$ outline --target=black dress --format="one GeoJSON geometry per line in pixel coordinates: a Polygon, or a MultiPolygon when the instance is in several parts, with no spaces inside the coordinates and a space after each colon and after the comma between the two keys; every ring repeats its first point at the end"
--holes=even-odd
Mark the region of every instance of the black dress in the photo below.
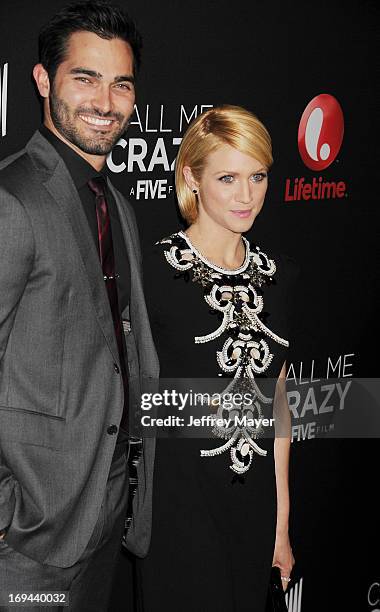
{"type": "MultiPolygon", "coordinates": [[[[263,612],[274,548],[276,520],[276,490],[273,445],[273,437],[254,438],[253,432],[246,438],[240,436],[231,442],[231,434],[196,439],[180,436],[158,437],[154,474],[152,539],[148,557],[138,561],[139,593],[139,610],[146,612],[263,612]],[[226,451],[214,451],[227,444],[226,451]]],[[[162,379],[209,378],[219,382],[224,389],[233,380],[246,379],[250,382],[269,377],[276,380],[286,357],[289,335],[289,319],[297,264],[288,256],[269,257],[256,246],[245,240],[246,256],[240,270],[225,271],[208,262],[191,244],[184,233],[178,232],[158,243],[145,262],[145,289],[152,330],[159,357],[162,379]]]]}

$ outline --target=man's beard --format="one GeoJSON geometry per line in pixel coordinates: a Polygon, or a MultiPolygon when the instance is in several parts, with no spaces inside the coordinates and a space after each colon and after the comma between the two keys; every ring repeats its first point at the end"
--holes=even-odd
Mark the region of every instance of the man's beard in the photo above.
{"type": "MultiPolygon", "coordinates": [[[[107,155],[125,131],[128,124],[128,119],[120,113],[115,112],[101,113],[92,109],[82,107],[72,111],[65,101],[57,97],[53,90],[49,97],[51,119],[58,132],[67,140],[84,152],[88,154],[99,155],[107,155]],[[79,129],[75,127],[74,120],[81,114],[89,114],[104,119],[111,117],[119,122],[120,129],[116,132],[108,133],[103,133],[103,138],[99,141],[95,138],[87,137],[81,133],[79,129]]],[[[101,132],[101,127],[99,127],[99,132],[101,132]]]]}

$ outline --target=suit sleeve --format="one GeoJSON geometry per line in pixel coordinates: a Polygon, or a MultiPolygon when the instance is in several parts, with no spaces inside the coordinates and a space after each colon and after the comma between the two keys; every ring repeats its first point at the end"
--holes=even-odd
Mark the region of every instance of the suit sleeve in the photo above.
{"type": "MultiPolygon", "coordinates": [[[[2,375],[2,362],[16,314],[18,305],[23,293],[33,265],[34,255],[34,239],[31,225],[23,207],[16,198],[0,188],[0,379],[2,375]]],[[[0,531],[8,526],[12,521],[14,503],[13,492],[15,481],[10,468],[3,462],[2,450],[0,445],[0,531]]]]}

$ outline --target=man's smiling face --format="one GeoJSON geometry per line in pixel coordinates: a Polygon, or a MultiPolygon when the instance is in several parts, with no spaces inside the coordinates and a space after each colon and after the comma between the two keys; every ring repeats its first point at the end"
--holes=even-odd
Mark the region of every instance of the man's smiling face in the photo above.
{"type": "Polygon", "coordinates": [[[49,126],[50,121],[63,140],[89,155],[107,155],[126,129],[128,121],[134,109],[135,94],[133,70],[133,53],[129,44],[121,39],[103,39],[91,32],[81,31],[72,34],[69,39],[65,59],[58,67],[53,84],[50,83],[49,102],[45,111],[45,123],[49,126]]]}

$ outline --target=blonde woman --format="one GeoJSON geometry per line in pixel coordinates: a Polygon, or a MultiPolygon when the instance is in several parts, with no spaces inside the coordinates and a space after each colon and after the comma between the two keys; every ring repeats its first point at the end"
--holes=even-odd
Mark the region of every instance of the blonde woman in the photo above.
{"type": "Polygon", "coordinates": [[[270,136],[261,122],[250,111],[234,106],[223,106],[206,111],[191,124],[182,142],[176,164],[176,188],[180,210],[188,226],[186,231],[178,231],[160,240],[146,265],[146,292],[154,338],[159,355],[162,379],[208,378],[222,381],[225,387],[233,381],[254,382],[266,377],[276,380],[276,392],[286,410],[285,424],[287,433],[277,438],[265,437],[255,442],[253,433],[248,437],[241,430],[217,431],[217,436],[208,439],[158,438],[153,493],[153,521],[150,553],[138,565],[141,597],[140,606],[145,612],[196,612],[264,612],[271,566],[279,565],[285,590],[294,562],[288,532],[289,503],[288,470],[290,444],[288,406],[283,394],[286,372],[286,355],[289,342],[289,308],[298,266],[289,257],[270,254],[243,236],[252,226],[264,203],[272,157],[270,136]]]}

